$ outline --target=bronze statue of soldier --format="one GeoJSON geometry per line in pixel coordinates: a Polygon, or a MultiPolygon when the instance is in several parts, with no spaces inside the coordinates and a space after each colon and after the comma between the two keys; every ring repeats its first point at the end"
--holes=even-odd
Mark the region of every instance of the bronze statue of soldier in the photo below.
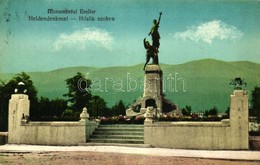
{"type": "Polygon", "coordinates": [[[160,37],[159,31],[158,31],[161,18],[162,12],[159,13],[159,17],[158,22],[155,18],[153,21],[153,25],[148,35],[151,35],[152,37],[153,44],[152,44],[154,48],[156,51],[155,53],[158,54],[159,50],[160,42],[159,43],[160,37]]]}
{"type": "Polygon", "coordinates": [[[158,31],[161,18],[162,12],[160,12],[158,22],[155,18],[155,20],[153,20],[153,25],[148,35],[151,35],[152,37],[152,46],[147,40],[146,42],[146,38],[144,38],[143,43],[146,50],[146,62],[143,69],[144,71],[146,66],[152,57],[153,61],[153,64],[157,64],[159,63],[158,59],[158,55],[160,43],[159,40],[160,40],[160,36],[159,31],[158,31]]]}
{"type": "Polygon", "coordinates": [[[158,56],[155,56],[155,51],[156,51],[152,45],[150,45],[150,44],[147,40],[146,42],[146,38],[145,37],[143,41],[144,47],[146,50],[146,62],[143,69],[144,71],[146,66],[150,60],[151,57],[153,60],[153,64],[158,64],[158,56]]]}

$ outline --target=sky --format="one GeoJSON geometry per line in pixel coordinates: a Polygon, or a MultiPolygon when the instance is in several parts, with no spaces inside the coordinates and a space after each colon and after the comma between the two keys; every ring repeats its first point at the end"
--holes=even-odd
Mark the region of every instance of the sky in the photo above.
{"type": "Polygon", "coordinates": [[[254,0],[166,0],[162,1],[156,0],[56,0],[0,0],[0,72],[12,72],[47,71],[65,67],[82,66],[104,67],[117,66],[129,66],[144,63],[146,51],[143,46],[143,39],[145,38],[151,42],[151,38],[148,34],[152,26],[152,21],[159,18],[159,12],[162,12],[161,20],[159,30],[161,36],[159,54],[159,62],[167,64],[179,64],[195,60],[209,58],[226,61],[245,61],[260,62],[260,0],[254,0]],[[29,16],[36,17],[68,17],[68,21],[35,21],[29,20],[29,16]],[[62,10],[77,10],[77,14],[49,14],[47,9],[62,10]],[[79,21],[79,16],[93,16],[96,21],[79,21]],[[114,21],[98,21],[98,17],[109,17],[114,18],[114,21]],[[95,11],[93,14],[80,14],[80,9],[95,11]]]}

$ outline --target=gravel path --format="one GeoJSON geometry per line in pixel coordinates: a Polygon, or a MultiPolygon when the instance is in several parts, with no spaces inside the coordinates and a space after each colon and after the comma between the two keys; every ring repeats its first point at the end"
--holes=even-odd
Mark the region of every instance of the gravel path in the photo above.
{"type": "Polygon", "coordinates": [[[163,148],[143,148],[129,147],[107,146],[49,146],[27,145],[4,145],[0,147],[0,165],[11,164],[45,164],[103,164],[142,164],[205,164],[235,164],[260,164],[260,151],[218,151],[196,150],[165,149],[163,148]]]}

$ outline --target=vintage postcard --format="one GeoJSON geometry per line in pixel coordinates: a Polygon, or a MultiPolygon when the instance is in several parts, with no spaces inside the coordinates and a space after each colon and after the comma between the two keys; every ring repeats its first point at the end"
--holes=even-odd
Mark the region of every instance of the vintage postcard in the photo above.
{"type": "MultiPolygon", "coordinates": [[[[260,148],[259,146],[253,147],[253,140],[248,136],[259,134],[259,108],[260,70],[260,0],[254,0],[127,0],[0,0],[0,144],[13,144],[83,146],[92,146],[96,153],[96,146],[125,146],[209,150],[212,155],[204,157],[206,152],[194,152],[192,156],[181,153],[180,156],[202,158],[227,159],[239,159],[235,154],[244,156],[241,160],[259,160],[259,152],[247,153],[251,158],[247,158],[244,150],[260,148]],[[219,152],[211,150],[242,150],[233,152],[233,157],[226,151],[219,152]]],[[[65,163],[78,163],[83,158],[72,151],[90,151],[82,157],[96,154],[90,147],[76,147],[69,153],[61,153],[71,160],[65,163]]],[[[97,161],[118,159],[113,154],[102,159],[97,154],[87,159],[97,161]]],[[[55,157],[57,162],[63,164],[65,160],[46,149],[43,154],[55,157]]],[[[165,149],[161,155],[176,156],[175,151],[165,149]]],[[[141,154],[136,163],[144,162],[142,150],[134,153],[141,154]]],[[[149,148],[145,154],[150,156],[153,149],[149,148]]],[[[18,161],[29,161],[19,155],[18,161]]],[[[2,156],[3,160],[15,162],[7,157],[2,156]]],[[[120,151],[112,147],[110,151],[104,148],[108,152],[120,151]]],[[[151,159],[146,157],[149,163],[154,163],[151,159]]],[[[127,157],[122,163],[129,163],[127,157]]],[[[8,152],[4,145],[2,151],[8,152]]]]}

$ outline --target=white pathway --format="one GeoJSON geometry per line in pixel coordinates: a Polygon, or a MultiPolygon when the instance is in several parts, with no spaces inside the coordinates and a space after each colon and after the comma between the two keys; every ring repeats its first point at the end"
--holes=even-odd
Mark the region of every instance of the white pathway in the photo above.
{"type": "Polygon", "coordinates": [[[130,147],[108,146],[52,146],[30,145],[11,145],[0,145],[0,153],[3,152],[40,152],[63,151],[80,151],[101,152],[116,153],[135,154],[139,154],[157,156],[169,156],[182,157],[209,158],[214,159],[245,160],[253,160],[260,161],[260,151],[252,151],[244,150],[240,151],[218,150],[189,150],[177,149],[155,148],[146,148],[130,147]]]}

